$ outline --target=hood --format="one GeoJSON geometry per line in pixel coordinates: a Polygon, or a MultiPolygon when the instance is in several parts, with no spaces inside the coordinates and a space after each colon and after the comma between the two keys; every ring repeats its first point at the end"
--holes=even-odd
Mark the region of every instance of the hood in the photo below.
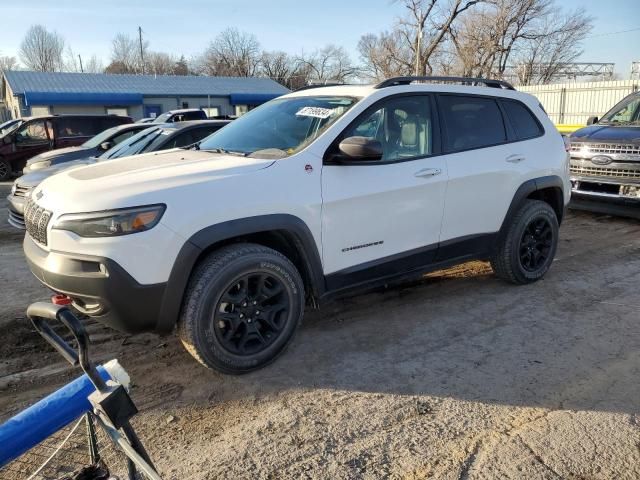
{"type": "Polygon", "coordinates": [[[640,145],[640,125],[636,126],[624,126],[602,125],[595,124],[581,129],[573,133],[570,137],[572,141],[606,143],[623,143],[640,145]]]}
{"type": "Polygon", "coordinates": [[[75,146],[73,147],[69,147],[52,150],[42,153],[33,157],[27,161],[27,165],[43,161],[62,160],[71,160],[88,156],[89,155],[88,151],[93,149],[80,146],[75,146]]]}
{"type": "Polygon", "coordinates": [[[80,160],[74,160],[67,162],[61,163],[26,174],[20,177],[16,182],[19,186],[33,188],[47,178],[68,169],[75,168],[92,164],[98,161],[94,158],[85,158],[80,160]]]}
{"type": "Polygon", "coordinates": [[[83,167],[66,170],[45,180],[35,193],[43,192],[42,199],[39,203],[45,208],[55,211],[68,213],[125,207],[137,204],[154,203],[161,202],[169,190],[190,187],[226,177],[235,176],[268,168],[275,161],[192,150],[173,149],[169,150],[110,160],[83,167]]]}

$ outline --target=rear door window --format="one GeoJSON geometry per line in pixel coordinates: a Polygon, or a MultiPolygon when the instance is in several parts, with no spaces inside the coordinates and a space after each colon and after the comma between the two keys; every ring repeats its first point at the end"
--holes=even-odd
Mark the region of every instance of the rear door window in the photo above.
{"type": "Polygon", "coordinates": [[[520,102],[507,100],[502,100],[502,104],[515,133],[517,140],[522,140],[534,138],[543,134],[542,129],[539,123],[530,110],[520,102]]]}
{"type": "Polygon", "coordinates": [[[440,111],[440,116],[445,128],[444,152],[452,152],[486,147],[507,142],[505,126],[501,112],[495,99],[485,97],[461,95],[439,95],[438,100],[440,111]]]}
{"type": "Polygon", "coordinates": [[[61,138],[88,137],[93,136],[100,131],[93,118],[89,117],[81,118],[83,117],[68,117],[70,118],[58,117],[56,121],[57,136],[61,138]]]}

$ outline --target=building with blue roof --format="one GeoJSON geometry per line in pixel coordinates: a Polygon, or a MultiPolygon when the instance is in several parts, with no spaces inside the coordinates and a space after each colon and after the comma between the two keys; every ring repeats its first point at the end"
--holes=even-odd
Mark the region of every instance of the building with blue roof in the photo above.
{"type": "Polygon", "coordinates": [[[185,108],[202,108],[208,116],[227,115],[240,115],[254,107],[288,92],[287,88],[268,78],[238,77],[178,76],[38,72],[30,71],[6,71],[0,85],[0,94],[10,118],[55,114],[68,114],[72,113],[129,115],[135,120],[145,117],[155,117],[166,111],[185,108]]]}

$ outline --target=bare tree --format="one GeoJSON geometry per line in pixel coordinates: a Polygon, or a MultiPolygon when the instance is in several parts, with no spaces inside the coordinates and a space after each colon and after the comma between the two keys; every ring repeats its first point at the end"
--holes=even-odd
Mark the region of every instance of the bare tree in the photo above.
{"type": "Polygon", "coordinates": [[[252,34],[242,32],[235,28],[228,28],[219,34],[211,43],[201,58],[199,68],[200,72],[208,75],[227,76],[237,76],[244,77],[253,76],[257,73],[260,62],[260,46],[256,37],[252,34]]]}
{"type": "Polygon", "coordinates": [[[295,89],[305,85],[307,81],[307,77],[302,70],[300,62],[295,58],[288,54],[282,51],[276,51],[272,52],[264,51],[261,56],[261,75],[268,77],[285,86],[291,89],[295,89]]]}
{"type": "Polygon", "coordinates": [[[557,9],[547,18],[542,26],[540,35],[527,41],[520,50],[517,61],[519,81],[524,85],[540,83],[549,83],[567,64],[575,61],[582,53],[580,44],[592,29],[592,18],[587,15],[584,9],[579,9],[563,16],[557,9]]]}
{"type": "Polygon", "coordinates": [[[0,56],[0,78],[5,71],[16,70],[20,67],[16,58],[12,56],[0,56]]]}
{"type": "Polygon", "coordinates": [[[361,71],[365,76],[375,80],[380,80],[394,76],[409,75],[414,71],[414,54],[410,47],[403,40],[399,31],[395,30],[391,32],[384,32],[377,35],[373,34],[369,34],[362,36],[358,44],[358,48],[363,64],[361,71]]]}
{"type": "Polygon", "coordinates": [[[105,69],[104,65],[101,59],[94,54],[84,63],[84,72],[89,73],[103,73],[105,69]]]}
{"type": "Polygon", "coordinates": [[[406,9],[405,15],[398,18],[392,31],[376,35],[369,34],[362,37],[359,44],[359,51],[364,64],[364,69],[368,76],[376,78],[401,74],[411,74],[424,75],[433,71],[432,61],[447,39],[452,27],[462,15],[473,7],[488,0],[395,0],[406,9]]]}
{"type": "MultiPolygon", "coordinates": [[[[140,47],[138,41],[126,34],[118,33],[112,41],[111,60],[106,69],[107,73],[142,73],[143,69],[140,47]]],[[[142,56],[147,57],[148,42],[144,41],[142,47],[142,56]]]]}
{"type": "Polygon", "coordinates": [[[173,75],[183,76],[190,75],[190,70],[186,59],[183,54],[174,64],[173,71],[173,75]]]}
{"type": "Polygon", "coordinates": [[[344,82],[355,76],[359,73],[359,68],[354,65],[345,49],[343,47],[330,44],[307,55],[303,53],[298,57],[299,66],[298,70],[299,74],[307,75],[309,81],[324,82],[331,81],[344,82]]]}
{"type": "Polygon", "coordinates": [[[28,30],[21,44],[19,51],[19,55],[22,62],[28,69],[45,72],[52,72],[59,71],[64,67],[63,56],[65,42],[62,36],[55,32],[49,32],[43,25],[33,25],[28,30]]]}
{"type": "Polygon", "coordinates": [[[156,52],[150,51],[145,54],[145,67],[144,71],[147,73],[159,75],[167,75],[174,74],[177,59],[171,55],[163,52],[156,52]]]}

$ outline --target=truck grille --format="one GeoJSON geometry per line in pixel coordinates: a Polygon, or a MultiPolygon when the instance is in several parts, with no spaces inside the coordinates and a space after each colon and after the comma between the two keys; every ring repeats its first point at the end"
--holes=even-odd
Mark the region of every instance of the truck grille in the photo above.
{"type": "Polygon", "coordinates": [[[572,174],[583,176],[606,177],[640,180],[640,170],[610,168],[606,167],[599,167],[583,166],[571,165],[570,170],[572,174]]]}
{"type": "Polygon", "coordinates": [[[47,245],[47,227],[52,214],[53,213],[40,207],[30,199],[26,203],[24,210],[24,220],[27,232],[34,240],[44,245],[47,245]]]}
{"type": "Polygon", "coordinates": [[[583,143],[571,142],[571,152],[582,152],[585,147],[588,153],[599,154],[615,154],[638,155],[640,158],[640,145],[626,144],[611,144],[603,143],[599,144],[591,143],[583,143]]]}
{"type": "Polygon", "coordinates": [[[16,184],[16,188],[14,194],[15,197],[26,197],[28,193],[32,190],[32,187],[27,186],[23,186],[19,184],[16,184]]]}

